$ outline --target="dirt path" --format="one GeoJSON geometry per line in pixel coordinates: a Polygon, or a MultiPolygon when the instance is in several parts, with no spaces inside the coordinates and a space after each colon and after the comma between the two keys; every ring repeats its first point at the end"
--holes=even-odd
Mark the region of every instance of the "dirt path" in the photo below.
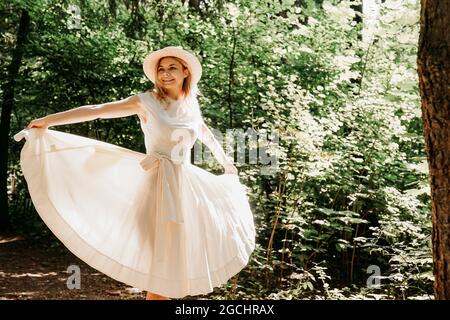
{"type": "MultiPolygon", "coordinates": [[[[0,300],[19,299],[56,299],[131,300],[145,300],[145,292],[117,281],[101,273],[87,265],[65,248],[59,241],[54,239],[40,240],[27,239],[17,235],[0,235],[0,300]],[[67,283],[73,272],[67,273],[70,265],[79,265],[81,277],[80,289],[69,289],[67,283]]],[[[182,299],[209,299],[205,296],[186,297],[182,299]]]]}

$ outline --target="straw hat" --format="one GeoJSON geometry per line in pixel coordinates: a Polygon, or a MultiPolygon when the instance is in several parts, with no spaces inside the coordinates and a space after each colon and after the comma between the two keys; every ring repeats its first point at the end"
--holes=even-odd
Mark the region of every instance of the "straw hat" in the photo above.
{"type": "Polygon", "coordinates": [[[202,68],[200,63],[196,56],[185,50],[180,46],[169,46],[162,49],[153,52],[146,56],[143,63],[143,69],[146,76],[154,83],[156,82],[156,70],[157,64],[160,58],[168,56],[173,56],[184,60],[187,64],[191,75],[192,83],[193,88],[200,79],[202,74],[202,68]]]}

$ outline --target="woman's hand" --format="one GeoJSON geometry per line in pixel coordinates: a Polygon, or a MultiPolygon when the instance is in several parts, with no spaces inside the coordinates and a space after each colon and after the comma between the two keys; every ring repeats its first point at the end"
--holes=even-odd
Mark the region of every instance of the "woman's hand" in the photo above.
{"type": "Polygon", "coordinates": [[[43,118],[39,118],[31,121],[27,126],[27,128],[42,128],[47,129],[50,125],[44,116],[43,118]]]}
{"type": "Polygon", "coordinates": [[[233,174],[238,175],[238,169],[232,164],[227,164],[225,165],[224,166],[225,171],[224,174],[233,174]]]}

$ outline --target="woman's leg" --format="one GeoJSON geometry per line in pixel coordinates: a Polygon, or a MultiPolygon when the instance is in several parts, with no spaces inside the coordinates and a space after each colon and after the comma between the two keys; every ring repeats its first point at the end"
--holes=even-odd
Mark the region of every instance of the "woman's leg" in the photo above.
{"type": "Polygon", "coordinates": [[[146,300],[170,300],[170,298],[153,293],[149,292],[147,292],[146,296],[146,300]]]}

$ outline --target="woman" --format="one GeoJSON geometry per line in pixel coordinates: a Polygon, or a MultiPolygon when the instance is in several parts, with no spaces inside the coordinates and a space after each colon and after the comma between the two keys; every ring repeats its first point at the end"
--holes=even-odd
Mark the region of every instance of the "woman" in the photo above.
{"type": "Polygon", "coordinates": [[[227,156],[221,146],[203,120],[196,96],[202,71],[200,63],[196,57],[180,47],[167,47],[147,55],[144,61],[144,73],[155,85],[154,91],[140,93],[116,102],[84,106],[53,114],[31,121],[26,128],[14,136],[16,142],[25,136],[26,142],[21,152],[21,164],[31,197],[38,213],[50,229],[70,251],[92,267],[119,281],[147,291],[147,299],[167,299],[208,293],[225,282],[244,268],[255,245],[255,228],[245,186],[240,183],[232,158],[227,156]],[[75,123],[101,118],[112,118],[138,115],[145,139],[146,154],[96,140],[47,129],[51,126],[75,123]],[[207,146],[226,171],[223,175],[215,175],[190,163],[190,152],[197,138],[207,146]]]}

